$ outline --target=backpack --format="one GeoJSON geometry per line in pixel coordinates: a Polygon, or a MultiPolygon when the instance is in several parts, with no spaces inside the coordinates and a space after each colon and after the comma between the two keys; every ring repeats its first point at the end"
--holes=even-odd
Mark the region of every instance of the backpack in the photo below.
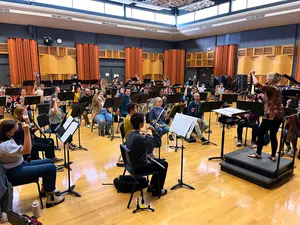
{"type": "MultiPolygon", "coordinates": [[[[132,189],[133,189],[134,181],[133,177],[129,175],[120,175],[119,177],[115,178],[113,182],[116,189],[120,191],[122,193],[131,193],[132,189]],[[123,179],[123,183],[120,189],[119,188],[123,179]]],[[[136,187],[135,191],[143,189],[147,187],[148,187],[148,183],[146,178],[144,177],[140,177],[142,178],[137,179],[138,183],[136,186],[136,187]]]]}
{"type": "Polygon", "coordinates": [[[27,220],[29,225],[42,225],[42,223],[37,220],[38,219],[33,216],[31,217],[25,214],[24,214],[21,216],[27,220]]]}

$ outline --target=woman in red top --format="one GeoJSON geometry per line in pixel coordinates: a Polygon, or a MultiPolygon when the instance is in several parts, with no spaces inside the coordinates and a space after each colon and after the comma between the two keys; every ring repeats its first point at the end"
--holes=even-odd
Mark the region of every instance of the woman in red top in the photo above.
{"type": "Polygon", "coordinates": [[[272,153],[268,158],[272,161],[276,161],[276,152],[278,145],[277,137],[277,133],[281,124],[283,119],[282,98],[282,94],[281,90],[278,86],[281,79],[281,75],[277,73],[271,73],[267,75],[266,80],[266,85],[260,84],[255,76],[255,70],[251,74],[253,81],[254,85],[256,85],[259,89],[265,93],[264,98],[264,116],[259,128],[258,134],[257,149],[256,153],[248,154],[248,157],[262,159],[261,155],[264,141],[264,135],[270,130],[270,137],[271,141],[272,153]]]}

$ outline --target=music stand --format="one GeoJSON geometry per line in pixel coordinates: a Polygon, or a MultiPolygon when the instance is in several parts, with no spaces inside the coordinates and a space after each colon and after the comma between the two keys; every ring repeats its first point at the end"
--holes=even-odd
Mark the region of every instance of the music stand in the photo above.
{"type": "Polygon", "coordinates": [[[80,127],[81,117],[88,103],[87,102],[83,102],[85,103],[75,104],[73,105],[71,115],[74,119],[75,118],[77,117],[79,122],[78,123],[78,140],[79,144],[78,148],[72,150],[83,150],[88,151],[88,149],[83,147],[82,147],[81,143],[80,132],[80,127]]]}
{"type": "Polygon", "coordinates": [[[225,103],[225,102],[229,104],[232,104],[233,102],[237,102],[238,96],[238,94],[222,94],[221,97],[221,101],[225,103]]]}
{"type": "MultiPolygon", "coordinates": [[[[123,102],[125,100],[122,98],[107,98],[105,101],[103,108],[110,108],[114,109],[115,108],[119,108],[123,102]]],[[[112,119],[111,130],[111,135],[109,137],[111,141],[115,138],[122,138],[119,136],[115,136],[114,133],[114,119],[112,119]]]]}
{"type": "Polygon", "coordinates": [[[218,145],[210,141],[210,134],[212,133],[211,130],[211,114],[212,110],[219,109],[222,105],[223,103],[219,101],[215,101],[217,102],[202,102],[200,108],[198,109],[200,113],[201,113],[205,114],[203,113],[209,112],[209,121],[208,136],[208,140],[207,144],[212,144],[216,146],[218,145]]]}
{"type": "Polygon", "coordinates": [[[64,83],[63,82],[62,80],[54,80],[52,82],[54,87],[55,86],[60,86],[64,83]]]}
{"type": "Polygon", "coordinates": [[[43,80],[39,83],[44,84],[45,87],[51,87],[52,85],[52,84],[51,80],[43,80]]]}
{"type": "Polygon", "coordinates": [[[203,92],[198,94],[200,94],[200,101],[206,101],[207,100],[208,92],[203,92]]]}
{"type": "Polygon", "coordinates": [[[55,92],[55,88],[54,87],[50,87],[48,88],[44,88],[43,92],[43,96],[52,96],[55,92]]]}
{"type": "Polygon", "coordinates": [[[23,87],[28,86],[33,86],[35,81],[33,80],[24,80],[23,83],[23,87]]]}
{"type": "Polygon", "coordinates": [[[182,187],[185,187],[190,189],[195,190],[195,188],[183,182],[183,155],[184,149],[183,142],[183,138],[189,136],[191,130],[193,130],[195,125],[195,119],[191,117],[181,114],[177,113],[175,116],[170,128],[170,131],[176,134],[176,136],[181,138],[182,139],[182,143],[181,147],[178,147],[178,138],[176,138],[176,146],[177,148],[181,148],[181,164],[180,177],[177,184],[171,187],[171,191],[172,190],[182,187]]]}
{"type": "Polygon", "coordinates": [[[6,106],[7,96],[0,96],[0,107],[4,107],[3,106],[5,107],[6,106]]]}
{"type": "MultiPolygon", "coordinates": [[[[65,146],[68,140],[76,131],[79,127],[79,123],[75,120],[72,118],[70,119],[72,119],[68,125],[64,127],[65,126],[60,126],[58,130],[56,136],[60,139],[64,146],[64,152],[66,152],[66,148],[65,146]]],[[[77,197],[81,197],[81,195],[77,192],[74,191],[75,185],[71,185],[71,181],[70,172],[71,171],[70,164],[70,154],[68,149],[67,154],[67,161],[68,179],[68,189],[60,193],[61,194],[71,194],[77,197]]]]}
{"type": "Polygon", "coordinates": [[[151,83],[151,79],[145,79],[143,80],[144,84],[148,84],[151,83]]]}
{"type": "Polygon", "coordinates": [[[180,94],[175,94],[173,95],[167,95],[166,102],[170,103],[171,104],[179,103],[182,102],[182,95],[180,94]]]}
{"type": "Polygon", "coordinates": [[[74,92],[61,92],[59,93],[58,94],[58,99],[61,101],[73,101],[74,99],[74,92]]]}
{"type": "MultiPolygon", "coordinates": [[[[240,109],[245,110],[249,110],[253,113],[260,117],[264,115],[264,107],[263,103],[257,102],[241,101],[237,101],[237,108],[240,109]]],[[[246,131],[244,145],[245,147],[249,146],[247,144],[247,139],[248,127],[246,127],[246,131]]]]}
{"type": "Polygon", "coordinates": [[[63,81],[63,84],[68,85],[69,85],[73,84],[74,80],[72,79],[67,79],[63,81]]]}
{"type": "Polygon", "coordinates": [[[286,117],[297,113],[297,109],[291,108],[289,108],[283,107],[284,115],[284,117],[286,117]]]}
{"type": "Polygon", "coordinates": [[[5,93],[5,95],[12,96],[16,96],[20,94],[21,88],[6,88],[5,93]]]}
{"type": "MultiPolygon", "coordinates": [[[[25,96],[24,99],[24,103],[25,107],[27,105],[37,105],[41,103],[41,96],[25,96]]],[[[33,120],[35,116],[35,110],[33,110],[33,120]]]]}
{"type": "Polygon", "coordinates": [[[90,79],[90,84],[93,85],[98,84],[99,83],[99,79],[92,79],[91,81],[90,79]]]}

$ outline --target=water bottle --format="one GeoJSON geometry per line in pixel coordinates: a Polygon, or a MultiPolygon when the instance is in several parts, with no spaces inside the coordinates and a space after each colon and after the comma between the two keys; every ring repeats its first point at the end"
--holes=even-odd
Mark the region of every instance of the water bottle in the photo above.
{"type": "Polygon", "coordinates": [[[39,218],[40,216],[40,206],[38,201],[36,200],[35,200],[32,205],[32,211],[33,215],[35,218],[39,218]]]}

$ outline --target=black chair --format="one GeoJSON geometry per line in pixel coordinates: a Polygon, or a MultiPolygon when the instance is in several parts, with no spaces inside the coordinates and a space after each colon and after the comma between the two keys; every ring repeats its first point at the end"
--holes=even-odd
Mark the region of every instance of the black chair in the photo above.
{"type": "MultiPolygon", "coordinates": [[[[138,179],[142,178],[143,177],[147,177],[147,179],[149,175],[152,175],[157,174],[159,177],[159,172],[151,172],[143,174],[137,174],[134,172],[135,168],[133,164],[132,163],[130,152],[125,145],[121,144],[120,147],[121,153],[124,163],[124,167],[123,178],[127,170],[134,180],[134,185],[132,189],[130,198],[128,203],[127,208],[129,208],[131,203],[134,192],[138,191],[136,189],[136,188],[138,184],[138,179]]],[[[118,193],[120,189],[123,184],[123,180],[122,179],[118,190],[118,193]]],[[[160,190],[160,188],[159,179],[157,179],[158,190],[160,190]]],[[[142,198],[143,198],[143,189],[140,189],[142,198]]],[[[160,197],[160,191],[159,193],[158,200],[160,197]]]]}
{"type": "Polygon", "coordinates": [[[15,187],[29,184],[34,183],[36,183],[38,188],[38,192],[41,206],[42,210],[44,207],[42,199],[41,190],[39,182],[39,179],[36,179],[25,183],[12,183],[12,186],[15,187]]]}
{"type": "MultiPolygon", "coordinates": [[[[124,126],[124,122],[123,122],[121,123],[120,124],[120,130],[122,142],[123,145],[125,145],[125,133],[124,126]]],[[[122,159],[122,155],[120,155],[118,161],[116,165],[118,166],[116,167],[124,167],[124,163],[122,159]]]]}
{"type": "MultiPolygon", "coordinates": [[[[51,137],[51,133],[52,134],[56,134],[56,132],[54,132],[50,129],[50,125],[49,118],[48,114],[41,114],[37,117],[37,121],[40,128],[44,129],[44,131],[42,131],[46,134],[50,134],[49,135],[48,139],[49,138],[51,137]],[[48,127],[48,128],[45,127],[49,126],[48,127]]],[[[58,140],[57,136],[55,135],[56,137],[56,148],[59,149],[58,140]]]]}
{"type": "Polygon", "coordinates": [[[50,109],[50,105],[49,103],[46,103],[42,104],[38,104],[37,106],[39,115],[43,114],[47,114],[48,116],[50,109]]]}

